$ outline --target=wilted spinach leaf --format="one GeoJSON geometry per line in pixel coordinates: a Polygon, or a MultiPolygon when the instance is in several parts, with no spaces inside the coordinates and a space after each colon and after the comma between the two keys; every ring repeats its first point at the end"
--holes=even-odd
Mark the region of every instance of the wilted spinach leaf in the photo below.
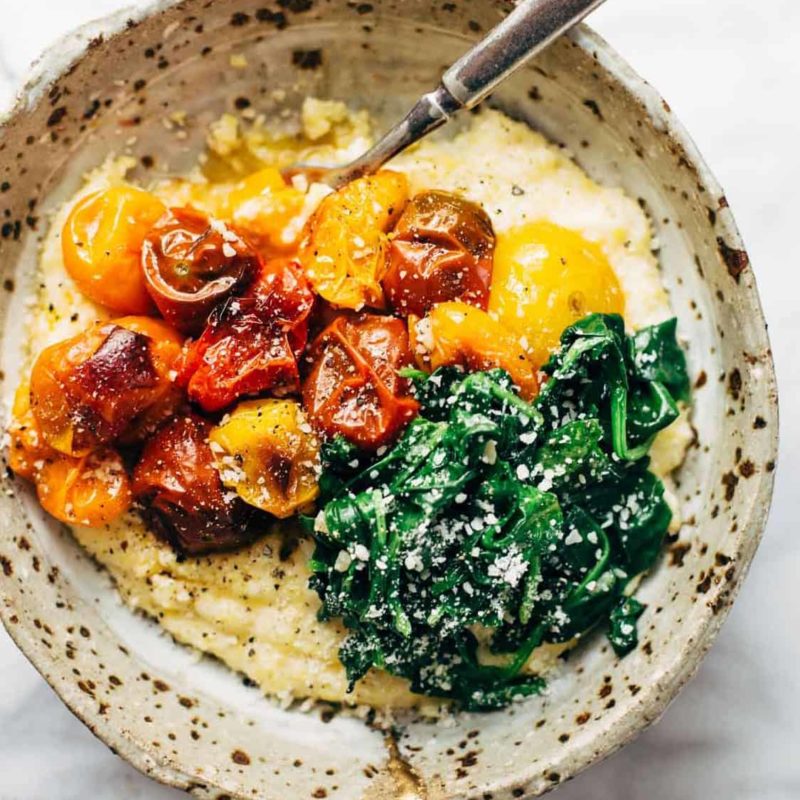
{"type": "Polygon", "coordinates": [[[624,656],[636,647],[638,643],[638,637],[636,623],[638,619],[645,610],[645,606],[633,597],[623,597],[611,612],[609,619],[609,628],[608,637],[617,656],[624,656]]]}

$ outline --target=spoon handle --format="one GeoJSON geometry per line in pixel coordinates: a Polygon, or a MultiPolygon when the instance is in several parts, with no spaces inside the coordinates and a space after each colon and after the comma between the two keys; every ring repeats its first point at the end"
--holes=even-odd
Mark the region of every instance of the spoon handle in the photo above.
{"type": "Polygon", "coordinates": [[[507,77],[526,61],[601,4],[605,0],[522,0],[511,13],[444,73],[439,86],[432,92],[423,95],[406,116],[365,153],[347,166],[329,171],[324,180],[336,188],[364,174],[372,174],[391,158],[446,122],[457,110],[476,106],[507,77]]]}
{"type": "Polygon", "coordinates": [[[538,52],[600,5],[605,0],[522,0],[511,13],[444,73],[441,83],[463,108],[472,108],[483,100],[501,82],[532,56],[538,52]]]}

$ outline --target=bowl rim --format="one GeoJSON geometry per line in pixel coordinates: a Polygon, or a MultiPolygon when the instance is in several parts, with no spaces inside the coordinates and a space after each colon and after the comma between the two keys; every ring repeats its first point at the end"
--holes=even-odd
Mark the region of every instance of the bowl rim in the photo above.
{"type": "MultiPolygon", "coordinates": [[[[725,620],[746,576],[767,524],[776,472],[760,470],[749,482],[752,503],[739,520],[740,534],[733,557],[738,567],[735,576],[726,586],[728,602],[714,610],[706,603],[693,622],[697,635],[690,646],[654,672],[654,680],[642,688],[636,702],[629,705],[612,730],[605,731],[602,749],[598,750],[595,739],[567,748],[555,767],[561,770],[561,780],[572,777],[618,751],[660,718],[685,685],[694,677],[725,620]]],[[[22,626],[10,624],[16,608],[1,591],[0,618],[11,639],[74,715],[103,743],[142,773],[166,785],[185,790],[193,787],[194,776],[187,770],[161,761],[157,755],[137,745],[112,723],[90,713],[79,691],[71,683],[54,680],[48,674],[48,658],[37,653],[33,639],[22,626]]],[[[0,113],[0,131],[17,116],[36,103],[45,92],[85,54],[95,36],[114,37],[134,21],[140,21],[180,4],[181,0],[150,0],[112,13],[73,29],[56,40],[34,61],[13,100],[0,113]]],[[[712,197],[723,197],[722,189],[689,134],[665,100],[610,44],[584,22],[564,35],[597,62],[640,105],[641,111],[682,153],[712,197]]],[[[766,456],[778,465],[779,417],[776,376],[766,323],[752,270],[748,285],[740,287],[757,331],[759,351],[767,354],[761,363],[766,384],[773,389],[765,410],[769,430],[766,456]]],[[[557,786],[533,774],[511,776],[491,788],[503,790],[524,781],[528,791],[541,794],[557,786]]],[[[717,227],[728,246],[748,256],[731,212],[719,217],[717,227]]]]}

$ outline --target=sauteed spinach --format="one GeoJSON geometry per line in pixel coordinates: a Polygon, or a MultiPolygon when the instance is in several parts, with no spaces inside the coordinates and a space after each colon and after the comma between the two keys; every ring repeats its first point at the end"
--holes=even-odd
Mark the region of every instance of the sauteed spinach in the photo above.
{"type": "Polygon", "coordinates": [[[373,666],[409,679],[414,692],[454,699],[467,709],[493,709],[543,689],[543,679],[522,671],[534,648],[545,642],[566,642],[604,624],[614,649],[621,655],[636,646],[636,620],[645,607],[625,593],[631,579],[654,564],[671,518],[661,481],[648,471],[648,451],[655,435],[678,417],[678,401],[688,399],[687,365],[675,338],[675,320],[627,336],[619,315],[591,315],[562,332],[560,349],[543,368],[548,378],[533,404],[520,399],[505,371],[466,373],[448,366],[429,375],[411,371],[421,409],[397,443],[383,454],[370,456],[337,438],[324,447],[321,510],[312,523],[317,545],[312,561],[311,584],[322,600],[321,619],[341,618],[350,632],[339,654],[352,685],[373,666]]]}

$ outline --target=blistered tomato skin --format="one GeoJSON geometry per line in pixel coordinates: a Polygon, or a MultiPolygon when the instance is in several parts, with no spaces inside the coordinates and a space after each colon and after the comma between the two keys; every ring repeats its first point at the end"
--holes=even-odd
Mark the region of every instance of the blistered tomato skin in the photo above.
{"type": "Polygon", "coordinates": [[[294,400],[268,398],[240,403],[208,436],[224,485],[236,493],[246,502],[279,518],[286,518],[308,507],[318,495],[318,476],[320,469],[319,442],[298,403],[294,400]]]}
{"type": "Polygon", "coordinates": [[[502,368],[507,371],[525,399],[531,400],[537,395],[540,387],[540,376],[537,368],[528,356],[517,335],[510,331],[484,311],[461,302],[449,302],[436,305],[428,316],[413,323],[411,327],[412,346],[420,367],[431,371],[443,365],[457,365],[469,370],[483,370],[502,368]]]}
{"type": "Polygon", "coordinates": [[[495,237],[490,218],[480,206],[457,195],[441,191],[426,191],[413,197],[393,230],[388,249],[387,270],[382,282],[387,301],[397,314],[423,316],[435,303],[457,300],[485,309],[488,301],[491,280],[495,237]]]}
{"type": "Polygon", "coordinates": [[[516,333],[532,360],[541,367],[559,344],[561,331],[590,313],[624,313],[625,298],[615,273],[600,246],[587,240],[577,232],[548,222],[535,222],[501,233],[496,247],[489,310],[506,328],[516,333]]]}
{"type": "Polygon", "coordinates": [[[313,425],[326,436],[342,435],[352,442],[366,449],[374,449],[391,443],[418,411],[418,404],[411,395],[408,382],[398,375],[398,370],[413,364],[405,322],[397,318],[364,313],[357,315],[340,315],[313,342],[306,357],[308,369],[302,388],[303,403],[313,425]]]}
{"type": "Polygon", "coordinates": [[[223,486],[208,439],[213,424],[195,415],[178,415],[165,422],[148,442],[134,471],[132,487],[134,495],[155,533],[170,544],[182,555],[198,555],[240,546],[253,538],[256,511],[223,486]]]}
{"type": "Polygon", "coordinates": [[[372,176],[357,179],[325,198],[308,223],[300,248],[301,263],[316,292],[327,301],[338,308],[359,310],[365,306],[383,309],[385,302],[381,282],[386,268],[387,234],[398,220],[408,200],[408,183],[404,174],[383,170],[372,176]]]}
{"type": "Polygon", "coordinates": [[[95,302],[117,313],[126,314],[147,314],[153,312],[153,305],[146,287],[140,261],[143,242],[150,229],[166,210],[164,204],[152,194],[131,186],[117,186],[83,197],[72,209],[62,231],[62,250],[65,268],[83,294],[95,302]]]}
{"type": "Polygon", "coordinates": [[[201,331],[211,310],[222,301],[245,288],[261,270],[261,259],[254,247],[232,228],[221,221],[214,220],[191,208],[172,208],[158,220],[145,239],[142,248],[142,267],[148,292],[164,319],[183,334],[195,334],[201,331]]]}
{"type": "Polygon", "coordinates": [[[269,390],[293,390],[299,386],[298,358],[307,341],[307,319],[314,302],[314,297],[301,271],[293,262],[286,260],[267,262],[259,277],[244,297],[231,298],[213,311],[201,336],[186,347],[178,380],[186,389],[189,398],[207,412],[219,411],[229,406],[241,397],[269,390]]]}
{"type": "Polygon", "coordinates": [[[181,338],[161,322],[147,318],[130,317],[94,325],[83,333],[45,349],[36,360],[31,374],[30,389],[30,406],[39,431],[47,444],[59,452],[76,457],[84,456],[101,445],[112,443],[125,434],[147,414],[174,398],[173,372],[181,351],[181,338]]]}

